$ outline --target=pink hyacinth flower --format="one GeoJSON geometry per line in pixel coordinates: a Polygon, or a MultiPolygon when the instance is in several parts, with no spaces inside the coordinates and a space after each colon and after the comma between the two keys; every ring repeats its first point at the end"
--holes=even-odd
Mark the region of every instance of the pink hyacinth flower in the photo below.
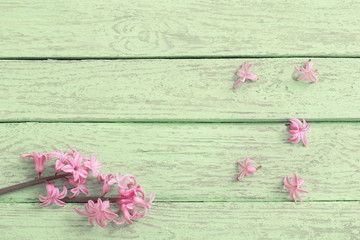
{"type": "Polygon", "coordinates": [[[48,157],[46,153],[38,153],[34,152],[31,154],[24,154],[21,156],[23,159],[29,157],[33,158],[34,160],[35,165],[35,169],[39,176],[40,179],[41,174],[44,170],[44,161],[47,160],[45,161],[49,162],[50,158],[48,157]]]}
{"type": "Polygon", "coordinates": [[[140,186],[134,186],[131,190],[127,191],[125,195],[122,195],[120,200],[116,201],[117,203],[121,205],[121,210],[123,214],[123,218],[119,221],[115,220],[113,221],[117,224],[122,224],[126,222],[129,224],[133,224],[132,220],[136,220],[141,218],[145,216],[148,209],[151,209],[151,204],[155,197],[156,196],[152,194],[148,194],[150,199],[146,201],[145,198],[145,194],[142,190],[140,186]]]}
{"type": "Polygon", "coordinates": [[[249,157],[245,159],[243,164],[239,162],[238,163],[239,167],[243,170],[238,174],[238,179],[239,181],[242,180],[245,175],[252,175],[261,167],[257,168],[250,165],[254,163],[255,162],[251,160],[249,160],[253,158],[249,157]]]}
{"type": "Polygon", "coordinates": [[[55,149],[55,152],[49,153],[48,156],[50,158],[54,157],[58,158],[58,159],[55,164],[55,174],[56,174],[62,171],[62,169],[68,161],[69,156],[72,156],[72,154],[68,153],[64,153],[61,151],[57,149],[55,149]]]}
{"type": "Polygon", "coordinates": [[[110,185],[115,184],[115,183],[118,184],[118,190],[119,194],[123,194],[129,188],[127,187],[136,185],[136,183],[135,176],[129,174],[122,176],[121,177],[121,173],[117,173],[114,179],[113,177],[109,182],[110,185]]]}
{"type": "Polygon", "coordinates": [[[74,207],[75,211],[81,216],[88,217],[89,219],[89,223],[95,226],[98,225],[103,228],[107,227],[106,226],[105,222],[110,222],[114,220],[118,215],[114,213],[107,210],[110,206],[110,202],[107,200],[103,202],[99,197],[97,203],[95,203],[91,200],[89,200],[87,204],[85,204],[84,208],[85,212],[81,212],[78,208],[74,207]]]}
{"type": "Polygon", "coordinates": [[[303,202],[299,195],[299,193],[301,193],[308,194],[309,192],[299,188],[304,185],[305,181],[302,179],[298,179],[296,173],[293,173],[293,177],[292,181],[294,181],[291,183],[288,176],[287,175],[284,179],[284,185],[286,189],[290,190],[290,196],[292,200],[296,202],[298,200],[301,202],[303,202]]]}
{"type": "Polygon", "coordinates": [[[298,143],[301,138],[305,147],[307,144],[307,140],[306,133],[309,131],[310,127],[311,126],[306,123],[305,119],[303,119],[303,123],[301,123],[301,121],[295,118],[290,119],[291,122],[290,127],[290,134],[293,136],[287,140],[291,142],[292,143],[298,143]]]}
{"type": "Polygon", "coordinates": [[[67,189],[64,185],[63,187],[63,191],[59,194],[59,189],[54,186],[53,184],[47,183],[46,187],[47,191],[47,197],[44,197],[40,195],[38,195],[39,199],[42,203],[39,204],[45,206],[47,205],[56,203],[54,204],[61,206],[67,205],[66,204],[66,203],[62,201],[58,200],[64,198],[67,194],[67,189]]]}
{"type": "Polygon", "coordinates": [[[76,182],[79,178],[80,175],[83,178],[87,178],[88,174],[82,162],[83,160],[81,153],[77,152],[76,151],[73,158],[70,157],[68,160],[68,165],[65,165],[62,169],[62,171],[69,173],[72,173],[74,177],[74,179],[76,182]]]}
{"type": "Polygon", "coordinates": [[[233,87],[235,89],[240,83],[244,83],[246,79],[248,79],[252,81],[254,81],[258,80],[258,76],[256,74],[252,73],[249,71],[250,69],[254,64],[250,64],[247,62],[246,62],[242,65],[242,69],[237,71],[237,75],[241,77],[236,81],[236,82],[233,87]]]}
{"type": "Polygon", "coordinates": [[[93,174],[93,177],[95,177],[99,176],[100,173],[98,169],[102,167],[102,164],[98,163],[97,158],[91,154],[90,155],[90,159],[85,162],[84,165],[88,170],[89,171],[91,170],[93,174]]]}
{"type": "Polygon", "coordinates": [[[310,58],[310,60],[306,63],[306,68],[301,67],[301,71],[296,65],[295,68],[296,72],[303,74],[296,80],[300,81],[306,79],[307,79],[311,82],[313,82],[317,83],[318,81],[318,77],[314,74],[318,72],[318,69],[314,70],[312,69],[313,63],[310,58]]]}
{"type": "Polygon", "coordinates": [[[105,196],[110,190],[110,185],[112,185],[111,180],[115,177],[111,174],[109,174],[101,173],[100,178],[99,176],[99,181],[104,183],[102,188],[103,194],[101,197],[105,196]]]}
{"type": "Polygon", "coordinates": [[[86,184],[87,179],[85,178],[79,177],[78,181],[76,181],[72,178],[68,178],[68,183],[76,187],[70,190],[73,194],[74,195],[69,198],[72,198],[76,196],[80,193],[80,191],[87,195],[88,193],[88,191],[85,184],[86,184]]]}

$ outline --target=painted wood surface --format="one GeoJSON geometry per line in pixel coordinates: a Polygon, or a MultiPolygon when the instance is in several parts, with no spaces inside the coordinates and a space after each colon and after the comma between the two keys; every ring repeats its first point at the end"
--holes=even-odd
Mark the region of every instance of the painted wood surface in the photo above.
{"type": "Polygon", "coordinates": [[[360,24],[359,18],[360,2],[355,0],[315,1],[289,1],[285,0],[275,1],[268,0],[252,1],[223,0],[219,1],[200,0],[164,1],[142,0],[138,2],[110,0],[105,1],[89,0],[72,1],[68,0],[55,2],[51,0],[19,0],[13,1],[1,0],[0,5],[0,57],[46,57],[124,57],[143,56],[147,57],[162,56],[178,57],[183,56],[312,56],[320,55],[325,56],[331,55],[340,56],[359,56],[360,24]]]}
{"type": "MultiPolygon", "coordinates": [[[[308,146],[304,147],[300,144],[293,144],[286,142],[289,136],[287,127],[283,123],[207,124],[122,123],[118,124],[88,123],[36,123],[0,124],[0,168],[2,172],[0,182],[8,186],[37,178],[31,159],[21,159],[19,155],[34,152],[49,152],[57,148],[65,151],[69,144],[88,156],[92,152],[104,165],[102,171],[112,173],[121,172],[134,174],[147,193],[156,193],[156,201],[232,201],[236,202],[259,201],[275,202],[290,201],[289,192],[283,188],[283,178],[295,172],[306,181],[304,188],[312,193],[304,196],[304,201],[360,200],[360,164],[358,153],[360,146],[360,123],[310,123],[312,129],[308,135],[308,146]],[[237,182],[237,174],[241,171],[236,163],[247,157],[254,157],[255,164],[263,167],[254,176],[246,177],[241,182],[237,182]]],[[[0,202],[38,202],[37,194],[46,194],[45,185],[37,186],[0,196],[0,202]]],[[[95,180],[90,186],[91,196],[97,196],[101,191],[101,185],[95,180]]],[[[53,172],[55,161],[51,161],[43,175],[50,176],[53,172]]],[[[65,183],[58,181],[59,186],[65,183]]]]}
{"type": "MultiPolygon", "coordinates": [[[[360,48],[360,2],[355,0],[313,1],[263,1],[209,0],[155,1],[151,0],[127,1],[108,0],[102,1],[0,0],[0,186],[4,187],[37,178],[31,159],[20,159],[21,154],[37,151],[42,152],[72,146],[87,155],[93,152],[104,165],[103,172],[133,173],[146,192],[156,194],[156,199],[146,217],[131,225],[117,226],[111,223],[104,229],[90,226],[85,218],[78,216],[72,208],[84,204],[69,204],[63,208],[54,206],[40,207],[36,195],[45,193],[45,185],[39,185],[0,196],[0,239],[281,239],[359,239],[360,233],[360,96],[359,66],[360,48]],[[289,132],[285,124],[289,117],[306,118],[311,126],[307,147],[288,143],[289,132]],[[293,172],[305,180],[304,189],[309,190],[310,195],[303,195],[304,204],[292,203],[282,183],[283,178],[293,172]],[[319,84],[295,81],[294,66],[302,66],[310,57],[319,71],[319,84]],[[237,70],[246,61],[256,64],[252,69],[261,78],[256,82],[247,82],[232,90],[237,70]],[[239,183],[236,178],[240,170],[235,162],[251,156],[262,169],[239,183]]],[[[99,196],[100,186],[95,180],[90,188],[90,195],[99,196]]],[[[53,160],[43,174],[53,175],[53,160]]],[[[61,186],[65,182],[57,181],[54,185],[61,186]]]]}
{"type": "Polygon", "coordinates": [[[294,66],[302,66],[308,58],[277,59],[208,59],[146,60],[46,61],[0,61],[0,121],[150,121],[231,122],[243,121],[256,122],[273,121],[285,121],[292,117],[305,118],[311,121],[360,121],[360,102],[359,59],[338,58],[332,59],[313,59],[314,67],[319,69],[319,84],[295,81],[294,66]],[[260,79],[256,82],[246,82],[233,91],[232,87],[237,78],[236,71],[246,60],[255,64],[252,70],[258,74],[260,79]]]}
{"type": "Polygon", "coordinates": [[[69,204],[64,207],[42,207],[37,204],[0,204],[0,226],[3,239],[66,239],[105,239],[302,239],[358,239],[360,232],[360,208],[359,202],[322,202],[320,203],[306,203],[302,204],[286,203],[155,203],[148,216],[129,226],[118,226],[114,224],[108,224],[107,229],[95,228],[90,226],[85,218],[77,215],[73,209],[74,205],[81,208],[81,204],[69,204]]]}

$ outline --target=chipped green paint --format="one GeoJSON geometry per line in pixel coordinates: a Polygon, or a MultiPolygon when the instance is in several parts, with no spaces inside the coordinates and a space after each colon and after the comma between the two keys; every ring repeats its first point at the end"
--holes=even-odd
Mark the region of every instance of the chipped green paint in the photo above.
{"type": "Polygon", "coordinates": [[[295,81],[292,77],[294,67],[305,63],[309,59],[301,58],[294,59],[216,59],[166,60],[58,61],[0,61],[0,121],[26,120],[37,121],[140,121],[151,122],[158,121],[221,122],[285,121],[292,117],[301,117],[311,121],[360,121],[360,90],[359,71],[360,59],[313,59],[314,67],[319,69],[319,84],[295,81]],[[258,74],[260,79],[256,82],[246,82],[233,91],[232,87],[236,79],[236,71],[244,61],[250,61],[256,65],[251,69],[258,74]]]}
{"type": "Polygon", "coordinates": [[[256,1],[220,0],[213,1],[207,0],[156,1],[152,0],[127,1],[109,0],[105,1],[91,0],[69,0],[55,1],[17,0],[11,1],[1,0],[0,5],[0,57],[107,57],[133,57],[226,56],[320,56],[338,55],[345,56],[360,56],[359,41],[360,32],[358,15],[360,7],[360,2],[355,0],[281,1],[264,0],[256,1]]]}
{"type": "MultiPolygon", "coordinates": [[[[110,124],[102,123],[40,123],[0,124],[0,169],[4,172],[0,176],[0,182],[6,182],[7,186],[33,179],[37,176],[30,159],[21,159],[19,155],[33,151],[46,152],[52,151],[54,147],[66,150],[68,145],[73,146],[86,155],[93,153],[104,165],[104,172],[118,171],[136,175],[138,181],[148,193],[155,193],[157,201],[290,201],[289,192],[283,188],[282,179],[294,171],[306,181],[304,188],[312,193],[303,197],[304,201],[339,200],[360,200],[360,179],[358,151],[360,147],[360,123],[310,123],[311,129],[308,135],[308,146],[304,147],[300,144],[291,144],[287,142],[289,134],[286,126],[281,123],[225,124],[221,123],[205,124],[119,123],[110,124]],[[245,177],[242,182],[236,181],[239,170],[236,163],[251,155],[258,166],[263,166],[254,176],[245,177]],[[10,178],[15,172],[18,176],[10,178]]],[[[44,186],[39,185],[30,188],[0,196],[0,202],[37,202],[37,192],[45,193],[44,186]]],[[[90,192],[95,196],[102,191],[100,185],[95,184],[90,187],[90,192]]],[[[47,169],[42,176],[53,175],[54,160],[47,169]]]]}

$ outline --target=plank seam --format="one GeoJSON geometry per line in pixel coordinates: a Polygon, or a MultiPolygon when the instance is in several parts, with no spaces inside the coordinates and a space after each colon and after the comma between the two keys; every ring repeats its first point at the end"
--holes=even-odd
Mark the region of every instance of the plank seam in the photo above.
{"type": "MultiPolygon", "coordinates": [[[[55,123],[53,124],[62,123],[66,124],[69,123],[80,123],[78,124],[87,123],[91,124],[95,123],[99,123],[112,124],[123,123],[146,124],[238,124],[236,123],[243,124],[250,124],[248,123],[257,124],[272,124],[276,123],[285,124],[289,122],[287,118],[286,120],[260,120],[228,121],[197,121],[190,120],[188,121],[184,120],[184,121],[178,120],[180,121],[161,121],[163,120],[150,121],[152,120],[146,121],[141,120],[137,121],[132,120],[126,121],[128,120],[115,121],[111,120],[107,121],[90,120],[86,121],[78,121],[74,120],[64,121],[38,121],[36,120],[32,121],[27,120],[21,121],[23,120],[9,121],[0,121],[0,124],[28,123],[55,123]]],[[[314,123],[356,123],[360,122],[360,119],[337,119],[321,120],[323,119],[317,120],[307,119],[307,121],[314,123]]]]}
{"type": "MultiPolygon", "coordinates": [[[[220,201],[200,201],[188,200],[190,201],[183,200],[185,201],[179,200],[159,200],[157,201],[153,201],[153,203],[228,203],[232,202],[237,203],[286,203],[286,202],[290,203],[294,203],[294,201],[288,200],[272,200],[258,201],[254,200],[244,201],[235,201],[231,200],[227,201],[226,200],[220,201]]],[[[304,201],[304,203],[319,202],[360,202],[360,200],[356,200],[352,199],[353,200],[310,200],[304,201]]],[[[7,203],[17,203],[24,204],[41,203],[38,201],[0,201],[0,204],[7,203]]],[[[72,202],[66,204],[77,203],[82,203],[83,205],[83,202],[72,202]]]]}
{"type": "Polygon", "coordinates": [[[67,61],[72,60],[78,61],[85,60],[140,60],[173,59],[237,59],[235,58],[244,59],[255,59],[264,58],[272,59],[281,58],[285,59],[298,58],[330,58],[328,59],[335,58],[356,58],[354,59],[360,58],[360,55],[354,55],[352,56],[344,55],[293,55],[289,56],[285,55],[274,56],[260,55],[231,55],[227,56],[217,55],[205,55],[203,56],[138,56],[106,57],[0,57],[0,60],[59,60],[59,61],[63,60],[67,61]]]}

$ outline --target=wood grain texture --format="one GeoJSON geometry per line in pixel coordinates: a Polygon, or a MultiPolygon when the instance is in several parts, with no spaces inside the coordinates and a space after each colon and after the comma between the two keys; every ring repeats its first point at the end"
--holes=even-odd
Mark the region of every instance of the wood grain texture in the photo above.
{"type": "Polygon", "coordinates": [[[235,56],[290,56],[296,55],[301,56],[327,55],[359,56],[360,25],[358,14],[360,10],[360,2],[355,0],[315,1],[308,0],[299,2],[283,0],[274,2],[269,0],[249,1],[227,0],[215,1],[203,0],[163,1],[143,0],[134,2],[129,0],[125,1],[110,0],[104,1],[86,0],[74,1],[68,0],[57,2],[50,0],[19,0],[13,1],[1,0],[0,5],[0,57],[120,57],[143,56],[235,56]]]}
{"type": "Polygon", "coordinates": [[[132,225],[118,226],[114,224],[108,224],[105,230],[98,227],[92,227],[85,218],[77,215],[73,209],[74,205],[81,208],[81,204],[69,204],[64,207],[43,207],[36,204],[0,204],[0,229],[2,229],[0,239],[125,239],[260,239],[328,239],[358,239],[360,232],[360,207],[359,202],[326,202],[324,203],[306,203],[302,204],[286,203],[155,203],[146,217],[136,222],[132,225]]]}
{"type": "MultiPolygon", "coordinates": [[[[156,194],[156,201],[290,201],[289,192],[283,188],[283,178],[295,172],[306,181],[304,188],[311,192],[302,198],[307,201],[360,200],[360,163],[359,159],[360,139],[360,123],[314,123],[310,122],[311,128],[308,138],[308,146],[304,147],[300,144],[293,144],[286,142],[289,135],[286,125],[280,123],[256,124],[189,124],[123,123],[119,124],[87,123],[82,124],[42,123],[0,124],[0,181],[4,187],[37,178],[31,159],[21,159],[19,155],[34,152],[49,152],[56,148],[66,150],[67,146],[73,146],[87,156],[92,152],[104,165],[101,171],[113,173],[120,172],[134,174],[146,192],[156,194]],[[256,164],[263,167],[253,176],[247,177],[241,182],[237,181],[237,174],[241,171],[236,163],[246,157],[253,157],[256,164]]],[[[37,194],[46,194],[45,185],[39,185],[0,196],[0,202],[37,202],[37,194]]],[[[101,191],[101,185],[96,182],[89,183],[90,195],[97,196],[101,191]]],[[[47,167],[44,177],[53,174],[54,159],[47,167]]],[[[54,182],[61,186],[62,182],[54,182]]]]}
{"type": "Polygon", "coordinates": [[[284,121],[292,117],[301,117],[311,120],[342,120],[349,121],[360,120],[360,91],[359,70],[360,59],[313,59],[314,67],[319,69],[319,84],[295,81],[294,66],[300,66],[309,59],[211,59],[150,60],[76,61],[0,61],[0,121],[7,121],[64,121],[202,121],[206,122],[259,121],[284,121]],[[237,78],[236,71],[246,60],[255,64],[252,70],[258,74],[260,79],[256,82],[246,82],[233,91],[232,87],[237,78]]]}

